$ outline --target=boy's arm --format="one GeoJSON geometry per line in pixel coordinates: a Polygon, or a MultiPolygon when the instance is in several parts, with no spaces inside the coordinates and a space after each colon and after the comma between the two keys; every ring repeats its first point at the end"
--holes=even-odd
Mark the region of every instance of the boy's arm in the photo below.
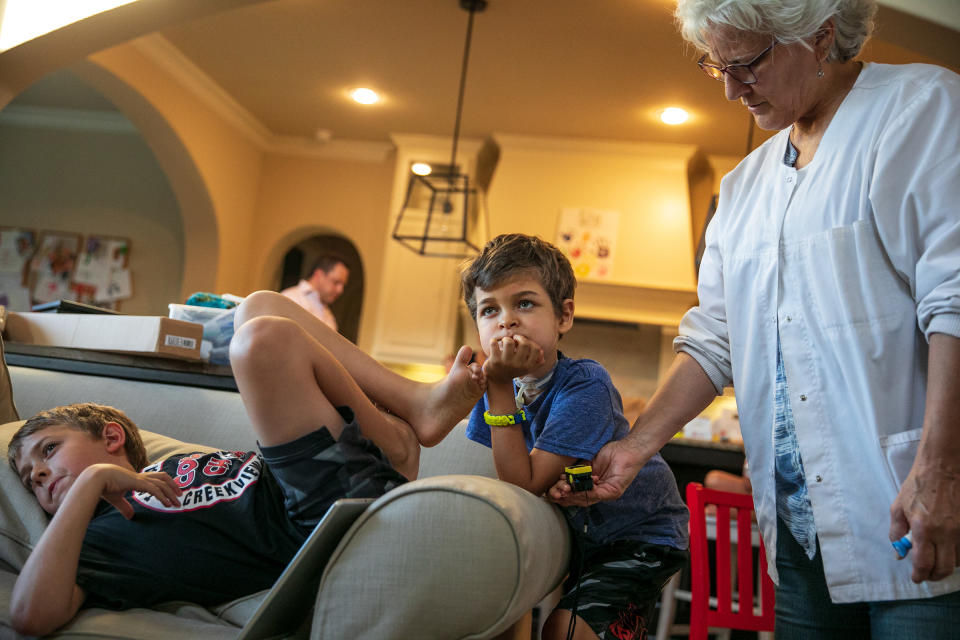
{"type": "MultiPolygon", "coordinates": [[[[525,489],[536,495],[541,495],[554,484],[563,467],[573,463],[577,459],[537,449],[528,453],[521,425],[491,426],[491,441],[496,471],[500,479],[525,489]]],[[[509,415],[517,412],[513,383],[513,378],[532,369],[542,357],[542,351],[538,347],[521,336],[511,339],[513,344],[499,345],[491,349],[491,355],[483,365],[487,380],[487,394],[490,415],[509,415]]]]}
{"type": "Polygon", "coordinates": [[[162,473],[139,474],[115,465],[97,464],[87,468],[77,477],[20,573],[15,584],[11,600],[11,612],[13,627],[21,634],[32,636],[45,635],[62,626],[74,616],[83,602],[86,593],[76,584],[78,564],[84,536],[101,496],[116,507],[128,518],[133,514],[132,508],[123,496],[131,490],[151,493],[169,506],[180,503],[176,497],[180,492],[169,475],[162,473]]]}

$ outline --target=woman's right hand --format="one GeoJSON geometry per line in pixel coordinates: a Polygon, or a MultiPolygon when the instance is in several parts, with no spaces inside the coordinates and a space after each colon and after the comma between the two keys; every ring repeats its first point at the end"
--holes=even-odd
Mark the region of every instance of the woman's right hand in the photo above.
{"type": "Polygon", "coordinates": [[[589,491],[574,492],[563,476],[549,491],[548,496],[550,500],[563,506],[587,506],[603,501],[610,501],[619,498],[631,483],[648,459],[629,436],[624,439],[607,443],[598,453],[592,463],[593,469],[593,489],[589,491]]]}

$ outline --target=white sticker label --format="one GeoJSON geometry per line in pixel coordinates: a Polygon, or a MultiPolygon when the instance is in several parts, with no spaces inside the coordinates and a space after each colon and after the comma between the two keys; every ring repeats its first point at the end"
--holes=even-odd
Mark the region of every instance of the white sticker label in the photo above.
{"type": "Polygon", "coordinates": [[[196,348],[196,339],[181,336],[167,335],[164,342],[165,346],[183,348],[192,350],[196,348]]]}

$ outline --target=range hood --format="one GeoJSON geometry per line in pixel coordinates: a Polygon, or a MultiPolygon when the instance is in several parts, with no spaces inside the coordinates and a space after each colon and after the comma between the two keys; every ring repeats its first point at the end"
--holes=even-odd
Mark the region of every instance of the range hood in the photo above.
{"type": "Polygon", "coordinates": [[[577,317],[611,321],[676,326],[685,311],[696,304],[695,254],[714,187],[714,168],[698,148],[691,145],[619,142],[548,138],[495,134],[493,139],[499,153],[488,193],[491,234],[518,232],[536,235],[556,243],[561,212],[572,208],[617,212],[618,224],[611,268],[602,278],[580,277],[575,301],[577,317]]]}

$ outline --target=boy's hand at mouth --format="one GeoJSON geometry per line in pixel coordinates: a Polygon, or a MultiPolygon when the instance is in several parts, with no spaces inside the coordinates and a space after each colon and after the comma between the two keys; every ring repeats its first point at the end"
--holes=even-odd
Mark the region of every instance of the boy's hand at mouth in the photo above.
{"type": "Polygon", "coordinates": [[[529,373],[544,362],[544,353],[540,346],[520,335],[491,339],[489,355],[483,366],[483,370],[489,383],[498,383],[511,382],[516,377],[520,377],[529,373]]]}

